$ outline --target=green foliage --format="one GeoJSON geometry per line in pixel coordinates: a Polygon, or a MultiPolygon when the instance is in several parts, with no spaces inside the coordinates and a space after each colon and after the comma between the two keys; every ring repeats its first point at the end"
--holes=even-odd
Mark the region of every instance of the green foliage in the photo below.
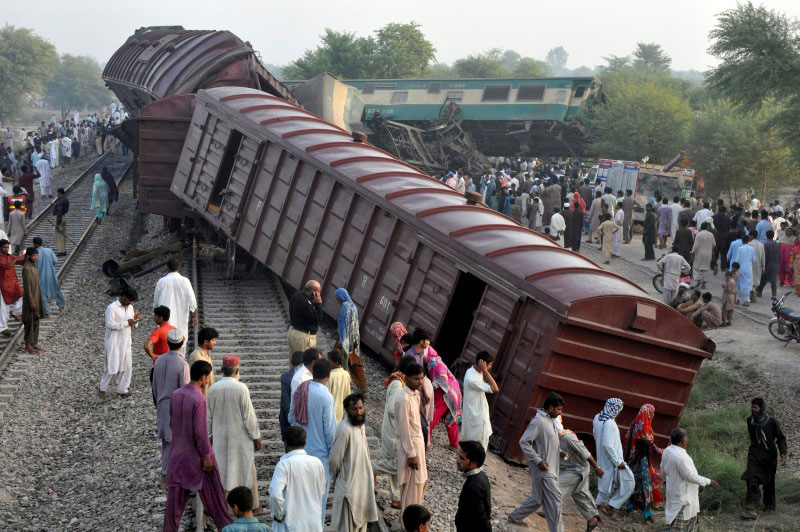
{"type": "Polygon", "coordinates": [[[549,50],[544,60],[551,66],[551,70],[557,75],[561,75],[565,73],[568,59],[568,54],[562,45],[549,50]]]}
{"type": "Polygon", "coordinates": [[[374,76],[380,78],[400,78],[419,77],[424,75],[428,66],[435,56],[435,49],[420,30],[418,24],[413,22],[406,24],[391,23],[376,31],[375,42],[376,46],[372,62],[374,76]]]}
{"type": "Polygon", "coordinates": [[[643,43],[639,42],[633,54],[633,66],[640,70],[654,72],[668,72],[671,64],[671,59],[663,50],[661,46],[655,43],[643,43]]]}
{"type": "Polygon", "coordinates": [[[514,71],[522,58],[522,57],[519,53],[513,50],[506,50],[502,56],[502,62],[505,67],[510,71],[514,71]]]}
{"type": "Polygon", "coordinates": [[[453,65],[453,70],[457,77],[470,78],[504,78],[512,76],[510,72],[503,63],[503,54],[502,50],[498,48],[494,48],[483,53],[471,55],[456,61],[453,65]]]}
{"type": "Polygon", "coordinates": [[[553,75],[553,69],[549,63],[531,58],[525,57],[518,62],[513,72],[513,77],[518,78],[529,78],[548,77],[553,75]]]}
{"type": "Polygon", "coordinates": [[[337,77],[355,79],[372,77],[373,70],[372,61],[376,48],[375,40],[371,38],[356,37],[353,32],[339,32],[326,28],[325,34],[321,36],[322,44],[313,50],[307,50],[302,57],[284,67],[282,73],[285,79],[310,79],[318,74],[327,72],[337,77]]]}
{"type": "Polygon", "coordinates": [[[354,79],[415,77],[424,75],[430,62],[434,59],[435,50],[419,29],[419,25],[413,22],[408,24],[388,24],[375,32],[375,37],[357,37],[351,32],[338,32],[327,28],[321,38],[322,43],[315,50],[307,50],[302,57],[282,68],[282,79],[309,79],[321,73],[329,73],[339,78],[354,79]]]}
{"type": "Polygon", "coordinates": [[[635,76],[620,74],[606,80],[605,93],[606,104],[593,108],[590,125],[591,129],[590,147],[592,152],[598,156],[632,160],[640,160],[647,155],[653,161],[667,161],[683,148],[691,120],[691,108],[677,89],[635,76]]]}
{"type": "MultiPolygon", "coordinates": [[[[692,457],[699,474],[718,481],[721,489],[702,488],[700,493],[701,505],[705,511],[722,510],[727,512],[741,510],[745,499],[745,484],[740,477],[745,468],[749,441],[745,421],[750,412],[749,401],[743,400],[737,391],[742,385],[740,380],[712,363],[705,363],[699,371],[681,420],[681,426],[688,431],[689,439],[688,452],[692,457]]],[[[800,478],[779,473],[777,481],[777,495],[780,503],[796,503],[800,496],[800,478]]]]}
{"type": "Polygon", "coordinates": [[[52,71],[57,59],[55,47],[29,29],[6,25],[0,31],[0,119],[7,119],[19,111],[26,99],[41,89],[41,84],[52,76],[52,71]]]}
{"type": "Polygon", "coordinates": [[[64,54],[60,59],[54,71],[53,77],[45,83],[45,96],[48,103],[62,110],[62,119],[72,110],[78,110],[101,107],[112,100],[111,93],[107,90],[101,77],[102,72],[99,64],[93,59],[89,57],[64,54]]]}
{"type": "Polygon", "coordinates": [[[707,82],[710,87],[735,104],[748,111],[759,110],[765,102],[776,102],[778,111],[771,118],[770,124],[777,126],[793,150],[795,158],[800,159],[800,131],[797,127],[797,120],[800,114],[800,26],[797,21],[777,12],[748,2],[720,14],[716,28],[709,33],[712,42],[708,52],[722,61],[709,74],[707,82]]]}
{"type": "Polygon", "coordinates": [[[797,180],[797,168],[792,159],[789,147],[773,128],[768,127],[772,117],[767,110],[757,113],[743,113],[728,101],[711,101],[703,105],[693,118],[692,131],[688,145],[688,156],[694,167],[703,178],[708,195],[727,194],[730,201],[736,201],[737,193],[745,189],[754,189],[764,198],[777,187],[797,180]]]}
{"type": "Polygon", "coordinates": [[[426,72],[425,77],[433,79],[446,78],[455,78],[456,76],[451,67],[445,63],[434,63],[429,66],[426,72]]]}

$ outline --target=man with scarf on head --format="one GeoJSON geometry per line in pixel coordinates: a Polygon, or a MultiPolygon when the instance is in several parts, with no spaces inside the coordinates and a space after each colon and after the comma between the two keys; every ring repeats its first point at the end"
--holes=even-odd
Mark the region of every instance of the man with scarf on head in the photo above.
{"type": "Polygon", "coordinates": [[[763,496],[764,510],[775,510],[775,479],[778,462],[778,454],[780,454],[780,464],[784,467],[786,463],[787,445],[786,440],[776,419],[765,412],[766,404],[761,397],[751,400],[751,415],[747,420],[747,426],[750,439],[746,470],[740,478],[747,483],[746,511],[741,516],[747,519],[756,519],[758,503],[762,495],[760,487],[763,484],[763,496]]]}
{"type": "Polygon", "coordinates": [[[107,185],[109,190],[108,205],[106,212],[108,215],[110,208],[111,204],[118,201],[118,188],[113,176],[110,172],[107,167],[103,167],[101,171],[101,177],[107,185]]]}
{"type": "Polygon", "coordinates": [[[619,429],[615,421],[616,416],[623,410],[623,401],[618,398],[610,398],[606,402],[601,412],[594,417],[593,424],[593,433],[596,444],[597,463],[606,473],[598,482],[598,494],[596,498],[596,503],[605,514],[611,515],[614,509],[621,509],[627,502],[635,487],[635,480],[633,474],[625,462],[624,458],[619,429]]]}
{"type": "Polygon", "coordinates": [[[371,464],[368,444],[364,425],[365,419],[364,396],[360,393],[354,393],[344,398],[343,403],[346,415],[337,428],[329,458],[331,478],[335,480],[331,517],[331,526],[338,531],[366,531],[369,523],[378,521],[378,514],[375,496],[373,470],[371,464]]]}

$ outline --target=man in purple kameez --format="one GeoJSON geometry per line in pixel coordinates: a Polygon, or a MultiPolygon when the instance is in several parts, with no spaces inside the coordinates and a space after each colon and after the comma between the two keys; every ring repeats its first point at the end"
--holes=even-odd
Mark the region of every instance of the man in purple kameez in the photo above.
{"type": "Polygon", "coordinates": [[[202,390],[206,385],[213,368],[208,362],[201,360],[194,363],[190,369],[191,382],[176,390],[172,395],[170,403],[170,419],[172,439],[167,470],[167,482],[168,494],[164,519],[164,532],[177,532],[190,491],[196,491],[206,509],[213,519],[219,530],[233,522],[229,510],[208,434],[206,406],[202,390]]]}

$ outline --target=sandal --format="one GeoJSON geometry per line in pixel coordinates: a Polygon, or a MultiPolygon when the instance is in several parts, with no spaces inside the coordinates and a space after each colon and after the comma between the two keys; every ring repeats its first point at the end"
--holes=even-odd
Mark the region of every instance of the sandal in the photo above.
{"type": "Polygon", "coordinates": [[[596,523],[593,525],[589,525],[587,522],[586,531],[586,532],[590,532],[596,528],[598,527],[601,522],[601,519],[599,515],[593,517],[596,519],[596,523]]]}
{"type": "Polygon", "coordinates": [[[741,518],[743,519],[752,520],[756,520],[758,516],[757,512],[753,511],[746,511],[741,514],[741,518]]]}

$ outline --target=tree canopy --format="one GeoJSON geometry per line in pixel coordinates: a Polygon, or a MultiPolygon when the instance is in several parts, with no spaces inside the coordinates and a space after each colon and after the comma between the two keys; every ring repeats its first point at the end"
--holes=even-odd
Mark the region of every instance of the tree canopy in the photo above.
{"type": "Polygon", "coordinates": [[[590,121],[590,150],[597,156],[633,160],[640,160],[646,156],[655,161],[667,161],[684,147],[692,115],[688,102],[677,89],[656,82],[623,76],[606,81],[605,94],[606,102],[594,108],[590,121]]]}
{"type": "Polygon", "coordinates": [[[746,111],[750,112],[759,110],[765,102],[775,102],[777,111],[769,122],[777,126],[794,149],[795,157],[800,160],[800,130],[797,126],[800,115],[800,29],[798,22],[782,14],[748,2],[720,14],[716,28],[709,33],[712,40],[709,53],[721,60],[720,64],[711,70],[706,81],[709,87],[746,111]]]}
{"type": "Polygon", "coordinates": [[[50,78],[53,74],[53,69],[58,59],[53,45],[29,29],[6,25],[0,31],[0,119],[6,119],[19,111],[27,99],[42,88],[42,83],[50,78]]]}
{"type": "Polygon", "coordinates": [[[568,59],[568,54],[562,45],[549,50],[544,60],[551,66],[551,70],[557,75],[561,75],[565,73],[568,59]]]}
{"type": "Polygon", "coordinates": [[[337,77],[353,79],[366,78],[399,78],[423,76],[435,55],[435,49],[420,31],[418,24],[412,22],[407,24],[391,23],[377,30],[374,37],[358,37],[352,32],[339,32],[326,28],[325,34],[321,36],[321,44],[315,49],[306,51],[302,57],[283,67],[281,75],[285,79],[309,79],[321,73],[327,72],[337,77]]]}
{"type": "Polygon", "coordinates": [[[671,64],[671,57],[665,53],[661,46],[655,43],[645,43],[639,42],[633,53],[633,66],[640,70],[655,72],[669,72],[671,64]]]}
{"type": "Polygon", "coordinates": [[[109,103],[112,99],[111,94],[106,88],[101,77],[102,72],[99,64],[91,57],[63,54],[55,68],[53,77],[45,83],[45,97],[48,103],[62,110],[62,120],[72,110],[79,110],[92,107],[99,107],[109,103]]]}

